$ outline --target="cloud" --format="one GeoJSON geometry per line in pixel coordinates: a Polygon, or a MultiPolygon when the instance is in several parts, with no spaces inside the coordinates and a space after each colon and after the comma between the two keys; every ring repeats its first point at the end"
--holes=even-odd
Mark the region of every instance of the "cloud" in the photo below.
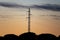
{"type": "Polygon", "coordinates": [[[0,6],[4,7],[13,8],[21,8],[19,7],[26,8],[32,8],[43,9],[56,11],[60,11],[60,5],[56,4],[49,4],[39,5],[35,5],[29,6],[21,5],[14,3],[2,2],[0,2],[0,6]]]}
{"type": "Polygon", "coordinates": [[[60,15],[57,15],[53,14],[55,15],[51,14],[49,15],[41,15],[39,16],[44,16],[45,17],[46,16],[51,18],[52,19],[56,20],[60,20],[60,15]]]}
{"type": "Polygon", "coordinates": [[[13,7],[20,8],[18,7],[23,7],[25,6],[14,3],[2,2],[0,2],[0,6],[5,7],[11,7],[15,8],[13,7]]]}
{"type": "Polygon", "coordinates": [[[0,15],[0,18],[12,18],[12,16],[8,15],[0,15]]]}
{"type": "Polygon", "coordinates": [[[60,11],[60,5],[54,4],[46,4],[44,5],[33,5],[32,8],[34,8],[41,9],[39,8],[50,10],[56,11],[60,11]]]}

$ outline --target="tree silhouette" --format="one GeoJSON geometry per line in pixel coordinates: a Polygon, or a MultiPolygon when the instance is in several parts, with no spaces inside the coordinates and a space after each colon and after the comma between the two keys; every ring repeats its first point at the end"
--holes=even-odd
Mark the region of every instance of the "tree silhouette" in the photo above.
{"type": "Polygon", "coordinates": [[[43,34],[37,35],[35,33],[31,32],[28,32],[24,33],[18,36],[14,34],[7,34],[3,36],[0,36],[0,40],[60,40],[60,34],[57,38],[56,36],[52,34],[48,34],[47,32],[47,34],[43,34]]]}
{"type": "Polygon", "coordinates": [[[13,34],[8,34],[4,36],[5,40],[18,40],[18,36],[17,36],[13,34]]]}
{"type": "Polygon", "coordinates": [[[38,34],[37,40],[57,40],[57,37],[55,35],[51,34],[40,34],[39,36],[38,34]]]}
{"type": "Polygon", "coordinates": [[[58,40],[60,40],[60,34],[58,37],[58,40]]]}
{"type": "Polygon", "coordinates": [[[28,33],[24,33],[20,35],[19,36],[19,40],[36,40],[37,35],[35,33],[31,32],[26,32],[28,33]]]}
{"type": "Polygon", "coordinates": [[[4,40],[4,37],[0,36],[0,40],[4,40]]]}

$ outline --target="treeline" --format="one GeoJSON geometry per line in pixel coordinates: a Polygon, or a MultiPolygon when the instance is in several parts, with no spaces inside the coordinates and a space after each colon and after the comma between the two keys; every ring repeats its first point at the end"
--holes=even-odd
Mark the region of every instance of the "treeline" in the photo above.
{"type": "Polygon", "coordinates": [[[14,34],[7,34],[3,36],[0,36],[0,40],[60,40],[60,36],[58,36],[58,37],[52,34],[44,34],[36,35],[35,33],[31,32],[26,32],[28,33],[24,33],[18,36],[14,34]]]}

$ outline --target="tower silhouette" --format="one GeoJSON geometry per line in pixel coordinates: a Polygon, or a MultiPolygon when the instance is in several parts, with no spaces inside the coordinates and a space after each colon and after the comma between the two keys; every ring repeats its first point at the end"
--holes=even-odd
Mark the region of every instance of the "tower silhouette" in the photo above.
{"type": "Polygon", "coordinates": [[[29,7],[28,14],[28,32],[30,32],[30,21],[31,15],[30,17],[31,13],[30,15],[30,9],[29,7]]]}

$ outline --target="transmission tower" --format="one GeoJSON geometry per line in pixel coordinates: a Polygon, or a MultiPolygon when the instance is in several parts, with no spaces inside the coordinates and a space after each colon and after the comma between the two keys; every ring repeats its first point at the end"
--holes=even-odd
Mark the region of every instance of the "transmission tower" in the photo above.
{"type": "Polygon", "coordinates": [[[28,14],[28,32],[30,32],[30,20],[31,16],[30,12],[30,8],[29,7],[28,14]]]}

